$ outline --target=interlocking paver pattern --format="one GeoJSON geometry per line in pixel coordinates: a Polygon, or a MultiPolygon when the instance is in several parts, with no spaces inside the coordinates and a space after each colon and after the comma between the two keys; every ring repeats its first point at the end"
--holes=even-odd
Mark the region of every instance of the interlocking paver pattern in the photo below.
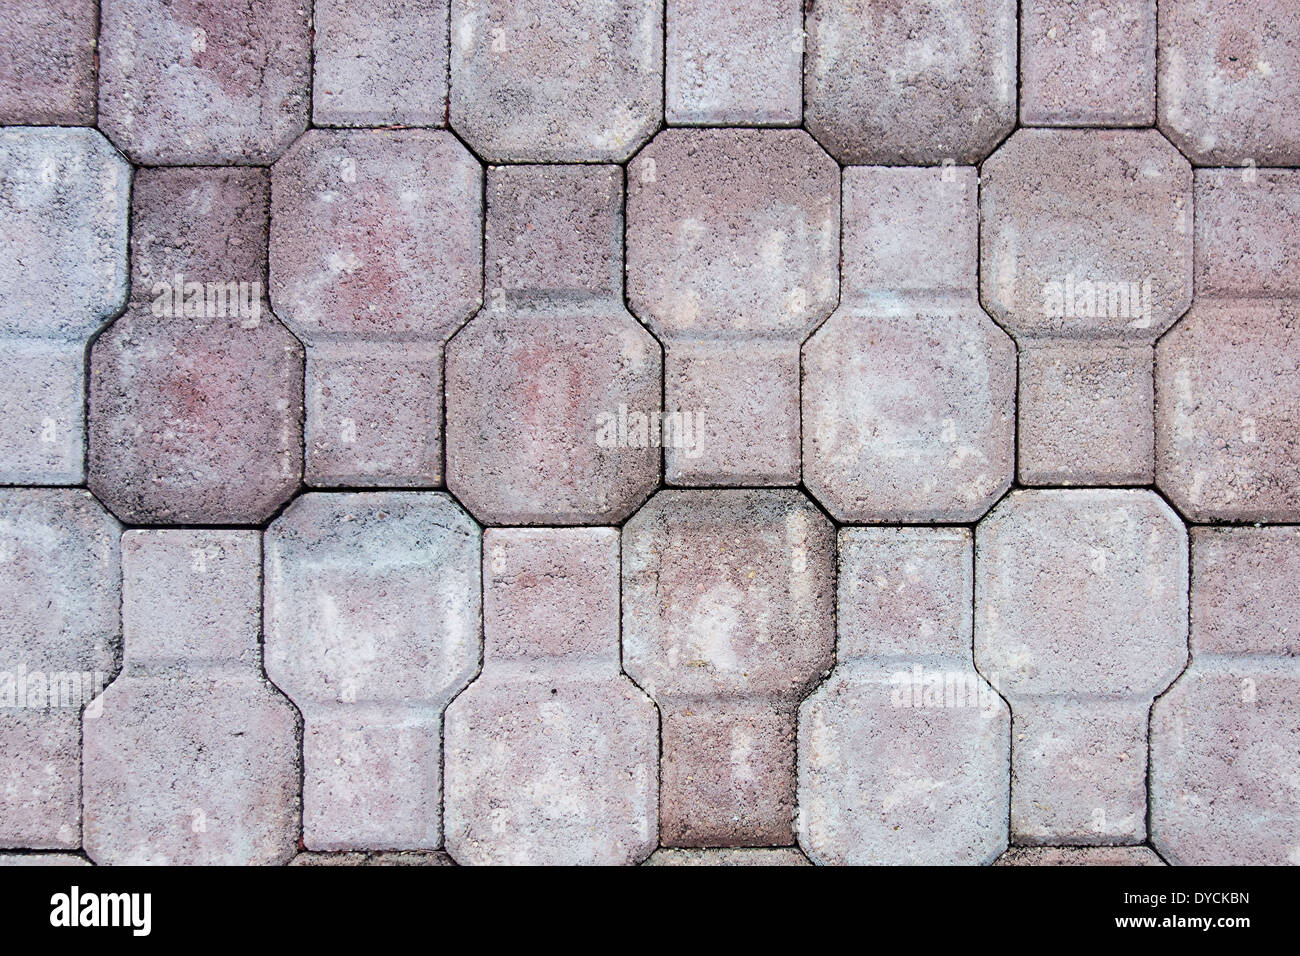
{"type": "Polygon", "coordinates": [[[1026,866],[1300,865],[1300,671],[1300,5],[1278,0],[0,0],[0,794],[0,865],[257,863],[300,866],[925,864],[1026,866]]]}

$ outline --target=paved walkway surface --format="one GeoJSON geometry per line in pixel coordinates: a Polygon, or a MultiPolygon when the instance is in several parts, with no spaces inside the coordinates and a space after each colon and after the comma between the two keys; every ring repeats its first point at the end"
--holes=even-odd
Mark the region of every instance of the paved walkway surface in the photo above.
{"type": "Polygon", "coordinates": [[[0,0],[0,863],[1200,864],[1300,863],[1300,5],[1288,0],[364,0],[0,0]]]}

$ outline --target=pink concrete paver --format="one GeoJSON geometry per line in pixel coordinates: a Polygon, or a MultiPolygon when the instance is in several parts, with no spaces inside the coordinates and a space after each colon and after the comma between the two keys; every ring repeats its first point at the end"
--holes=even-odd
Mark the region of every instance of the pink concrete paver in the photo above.
{"type": "Polygon", "coordinates": [[[299,853],[288,865],[293,866],[455,866],[456,862],[444,852],[432,851],[410,851],[405,852],[349,853],[299,853]]]}
{"type": "Polygon", "coordinates": [[[0,854],[0,867],[18,867],[22,866],[41,867],[90,866],[89,861],[76,855],[51,853],[25,853],[21,854],[0,854]]]}
{"type": "Polygon", "coordinates": [[[665,412],[690,418],[699,441],[694,446],[675,443],[665,450],[666,479],[672,484],[795,484],[799,471],[797,402],[799,342],[834,308],[838,294],[839,173],[835,163],[801,130],[671,130],[663,132],[628,165],[627,279],[630,308],[665,341],[668,367],[665,412]]]}
{"type": "Polygon", "coordinates": [[[800,701],[831,667],[834,639],[834,531],[829,521],[799,492],[792,490],[667,491],[659,493],[623,527],[623,661],[625,670],[658,703],[662,715],[661,812],[660,843],[666,846],[780,846],[792,843],[795,794],[795,712],[800,701]]]}
{"type": "Polygon", "coordinates": [[[1300,165],[1300,117],[1294,107],[1300,89],[1300,8],[1288,0],[1166,0],[1159,8],[1159,126],[1187,157],[1198,164],[1233,166],[1251,163],[1263,166],[1300,165]]]}
{"type": "Polygon", "coordinates": [[[1009,804],[1010,716],[1006,704],[976,671],[971,656],[973,565],[972,535],[968,529],[843,528],[839,534],[836,668],[829,679],[801,704],[799,726],[799,835],[801,844],[815,862],[843,864],[988,864],[1006,847],[1009,804]]]}
{"type": "Polygon", "coordinates": [[[1300,602],[1294,585],[1300,574],[1300,529],[1293,527],[1192,528],[1192,553],[1191,666],[1152,709],[1152,842],[1176,864],[1257,865],[1300,864],[1300,800],[1292,783],[1300,773],[1300,731],[1294,718],[1300,705],[1300,602]]]}
{"type": "Polygon", "coordinates": [[[670,125],[740,126],[751,125],[798,125],[802,114],[803,4],[798,0],[733,0],[722,5],[705,0],[671,0],[666,5],[665,62],[665,116],[670,125]]]}
{"type": "Polygon", "coordinates": [[[448,487],[479,520],[489,524],[613,524],[626,518],[654,489],[660,469],[661,358],[657,342],[624,308],[621,295],[622,170],[613,166],[529,166],[493,167],[488,172],[487,264],[488,304],[448,345],[446,365],[447,465],[448,487]]]}
{"type": "Polygon", "coordinates": [[[1155,866],[1166,865],[1149,847],[1131,846],[1107,846],[1103,847],[1015,847],[1010,849],[997,860],[995,865],[1002,866],[1106,866],[1110,867],[1155,866]]]}
{"type": "Polygon", "coordinates": [[[659,719],[654,705],[619,668],[619,532],[613,528],[489,529],[484,536],[484,672],[446,709],[446,848],[460,863],[554,865],[637,863],[657,846],[659,719]]]}
{"type": "Polygon", "coordinates": [[[302,348],[276,320],[265,297],[269,178],[264,170],[245,168],[160,168],[139,171],[135,180],[132,246],[132,305],[95,343],[90,358],[88,486],[116,515],[132,523],[253,524],[266,520],[298,488],[301,472],[302,348]]]}
{"type": "Polygon", "coordinates": [[[1153,130],[1069,130],[1020,129],[982,166],[980,262],[981,299],[986,309],[1017,338],[1021,362],[1020,413],[1030,428],[1021,430],[1019,477],[1024,484],[1147,484],[1153,477],[1150,346],[1190,305],[1192,276],[1192,186],[1190,165],[1153,130]],[[1073,347],[1065,361],[1057,348],[1073,347]],[[1034,354],[1041,347],[1055,350],[1049,354],[1034,354]]]}
{"type": "Polygon", "coordinates": [[[1196,176],[1196,300],[1187,316],[1161,340],[1157,348],[1156,481],[1184,513],[1195,520],[1300,520],[1300,447],[1294,438],[1300,425],[1300,227],[1300,172],[1289,170],[1198,170],[1196,176]]]}
{"type": "Polygon", "coordinates": [[[1157,0],[1028,0],[1021,4],[1020,45],[1020,119],[1025,125],[1060,126],[1147,126],[1155,122],[1157,0]]]}
{"type": "Polygon", "coordinates": [[[84,481],[84,407],[86,342],[120,306],[127,295],[127,229],[131,168],[103,137],[91,129],[0,129],[0,322],[0,398],[7,413],[0,420],[0,481],[19,484],[72,484],[84,481]]]}
{"type": "Polygon", "coordinates": [[[371,492],[354,494],[309,494],[299,499],[267,529],[265,544],[265,635],[267,675],[296,703],[304,718],[303,841],[310,850],[435,849],[441,847],[442,712],[479,668],[480,530],[447,495],[435,492],[371,492]]]}
{"type": "Polygon", "coordinates": [[[980,671],[1009,702],[1013,713],[1011,842],[1029,844],[1135,844],[1146,837],[1147,718],[1153,698],[1168,687],[1187,660],[1187,542],[1185,529],[1168,506],[1154,493],[1141,490],[1088,489],[1015,491],[981,522],[976,530],[975,661],[980,671]]]}
{"type": "Polygon", "coordinates": [[[99,38],[99,126],[135,162],[147,164],[184,164],[267,163],[274,160],[307,126],[311,83],[311,6],[298,0],[264,0],[249,6],[232,5],[221,0],[103,0],[99,38]]]}
{"type": "Polygon", "coordinates": [[[643,865],[652,866],[809,866],[809,862],[797,848],[739,848],[683,849],[665,848],[656,851],[643,865]]]}
{"type": "Polygon", "coordinates": [[[83,733],[85,849],[94,862],[109,864],[260,864],[288,862],[296,848],[300,817],[298,719],[293,707],[263,676],[260,666],[260,535],[254,531],[196,530],[135,530],[122,535],[124,670],[96,702],[102,713],[86,712],[83,733]]]}
{"type": "Polygon", "coordinates": [[[361,5],[342,0],[316,0],[313,19],[314,35],[312,120],[319,126],[373,127],[390,125],[445,126],[448,89],[448,0],[382,0],[361,5]]]}
{"type": "Polygon", "coordinates": [[[482,157],[493,162],[622,161],[632,154],[658,128],[663,106],[663,6],[660,0],[614,0],[598,4],[556,4],[547,0],[452,0],[450,123],[482,157]]]}
{"type": "Polygon", "coordinates": [[[0,848],[73,849],[80,845],[80,712],[117,673],[121,657],[119,630],[119,526],[86,491],[67,489],[4,489],[0,491],[0,683],[0,772],[5,782],[0,789],[0,848]]]}
{"type": "Polygon", "coordinates": [[[273,169],[270,248],[271,296],[276,312],[307,346],[305,479],[314,486],[437,486],[442,484],[442,363],[444,342],[481,303],[482,167],[450,133],[420,130],[312,131],[298,141],[273,169]]]}
{"type": "Polygon", "coordinates": [[[0,5],[0,125],[94,125],[96,113],[96,73],[95,52],[98,24],[98,3],[94,0],[1,0],[0,5]]]}
{"type": "Polygon", "coordinates": [[[808,7],[805,67],[805,118],[808,129],[839,161],[850,164],[929,165],[947,161],[969,164],[983,159],[1014,126],[1016,117],[1016,64],[1017,4],[1012,0],[955,0],[942,4],[814,3],[808,7]]]}
{"type": "Polygon", "coordinates": [[[852,167],[844,174],[843,288],[840,307],[812,337],[803,349],[803,471],[805,484],[839,521],[974,521],[1010,486],[1014,455],[1015,346],[979,308],[974,265],[978,228],[976,171],[967,167],[943,169],[852,167]]]}

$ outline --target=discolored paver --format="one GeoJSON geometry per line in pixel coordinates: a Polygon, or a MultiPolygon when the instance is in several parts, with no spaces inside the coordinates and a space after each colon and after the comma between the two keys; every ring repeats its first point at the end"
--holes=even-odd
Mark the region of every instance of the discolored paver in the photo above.
{"type": "Polygon", "coordinates": [[[628,165],[627,278],[630,307],[665,341],[668,370],[665,411],[691,416],[704,440],[695,448],[666,448],[666,480],[679,484],[794,484],[798,475],[797,352],[794,347],[834,308],[838,294],[839,178],[837,165],[801,130],[672,130],[663,132],[628,165]]]}
{"type": "Polygon", "coordinates": [[[571,524],[616,523],[630,514],[656,486],[660,467],[661,358],[657,342],[623,307],[617,262],[621,248],[622,171],[613,165],[492,167],[488,175],[488,305],[449,344],[446,357],[447,485],[480,521],[490,524],[571,524]]]}
{"type": "Polygon", "coordinates": [[[0,489],[0,768],[5,784],[0,789],[0,848],[69,849],[80,846],[80,712],[105,687],[120,663],[119,613],[120,591],[119,550],[120,527],[86,491],[67,489],[0,489]]]}
{"type": "Polygon", "coordinates": [[[145,169],[137,173],[134,200],[132,301],[128,311],[98,338],[90,354],[88,486],[116,515],[131,523],[256,524],[268,518],[298,487],[301,472],[302,348],[275,319],[265,298],[268,177],[264,169],[145,169]]]}
{"type": "Polygon", "coordinates": [[[96,73],[95,52],[98,24],[98,3],[93,0],[3,0],[0,4],[0,125],[94,125],[96,113],[96,73]]]}
{"type": "Polygon", "coordinates": [[[448,0],[386,0],[360,5],[341,0],[318,0],[314,5],[314,34],[312,120],[318,126],[374,127],[392,125],[445,126],[448,89],[448,0]]]}
{"type": "Polygon", "coordinates": [[[1188,157],[1198,164],[1234,166],[1251,162],[1265,167],[1300,164],[1300,118],[1293,106],[1300,91],[1300,8],[1287,0],[1180,0],[1161,4],[1159,22],[1159,126],[1188,157]]]}
{"type": "Polygon", "coordinates": [[[746,125],[798,125],[802,114],[803,9],[800,0],[741,0],[720,5],[703,0],[671,0],[666,4],[665,111],[668,124],[721,126],[746,125]]]}
{"type": "Polygon", "coordinates": [[[270,163],[307,127],[311,80],[311,6],[296,0],[263,0],[251,6],[236,6],[217,0],[103,0],[99,38],[99,126],[135,162],[145,164],[179,164],[270,163]]]}
{"type": "Polygon", "coordinates": [[[974,264],[978,228],[975,170],[855,167],[845,172],[844,195],[843,290],[840,307],[805,345],[803,356],[803,472],[806,485],[838,520],[870,522],[976,521],[1009,486],[1014,455],[1015,346],[978,307],[974,264]]]}
{"type": "Polygon", "coordinates": [[[411,851],[406,852],[348,853],[315,853],[307,852],[298,854],[288,865],[293,866],[456,866],[455,861],[444,852],[434,851],[411,851]]]}
{"type": "Polygon", "coordinates": [[[1172,863],[1196,865],[1272,865],[1300,863],[1300,800],[1292,783],[1300,772],[1300,731],[1294,718],[1300,703],[1300,600],[1293,585],[1300,573],[1300,529],[1293,527],[1192,528],[1191,666],[1154,706],[1151,727],[1152,841],[1172,863]]]}
{"type": "Polygon", "coordinates": [[[1181,672],[1187,656],[1187,545],[1185,529],[1168,506],[1150,491],[1092,489],[1016,491],[982,521],[976,531],[975,660],[980,671],[1011,704],[1013,743],[1011,841],[1028,844],[1139,843],[1146,835],[1147,718],[1152,700],[1181,672]]]}
{"type": "Polygon", "coordinates": [[[535,162],[622,161],[632,154],[658,128],[663,106],[663,5],[657,0],[611,0],[597,4],[556,4],[547,0],[452,0],[450,123],[486,160],[535,162]]]}
{"type": "Polygon", "coordinates": [[[276,312],[307,346],[305,478],[312,486],[437,486],[442,484],[442,344],[481,303],[482,170],[479,164],[450,133],[420,130],[312,131],[298,141],[273,169],[270,243],[271,295],[276,312]]]}
{"type": "Polygon", "coordinates": [[[835,671],[800,707],[798,830],[801,844],[815,862],[841,864],[988,864],[1006,848],[1009,800],[1010,716],[1006,704],[976,671],[971,659],[972,535],[967,529],[844,528],[839,531],[838,640],[835,671]]]}
{"type": "Polygon", "coordinates": [[[1026,125],[1067,126],[1145,126],[1155,122],[1156,84],[1156,0],[1029,0],[1021,5],[1020,44],[1020,119],[1026,125]]]}
{"type": "Polygon", "coordinates": [[[1155,866],[1165,865],[1153,850],[1147,847],[1133,846],[1107,846],[1103,847],[1012,847],[997,860],[995,865],[1004,866],[1106,866],[1110,867],[1155,866]]]}
{"type": "Polygon", "coordinates": [[[1198,170],[1196,177],[1196,300],[1189,314],[1157,345],[1156,481],[1192,520],[1294,521],[1300,518],[1300,447],[1294,438],[1300,425],[1300,227],[1300,174],[1293,170],[1198,170]]]}
{"type": "Polygon", "coordinates": [[[666,491],[658,494],[623,527],[623,661],[625,670],[658,703],[662,715],[661,816],[660,843],[666,846],[780,846],[792,843],[795,794],[795,713],[799,701],[831,666],[834,638],[834,528],[802,494],[793,490],[666,491]]]}
{"type": "Polygon", "coordinates": [[[21,854],[0,854],[0,867],[21,866],[46,867],[53,866],[59,867],[68,866],[91,866],[89,862],[82,857],[70,854],[46,853],[23,853],[21,854]]]}
{"type": "Polygon", "coordinates": [[[809,862],[797,848],[738,848],[682,849],[665,848],[657,850],[644,864],[648,866],[809,866],[809,862]]]}
{"type": "Polygon", "coordinates": [[[0,422],[0,481],[19,484],[77,484],[84,479],[84,403],[86,343],[125,300],[127,291],[127,234],[130,167],[101,135],[88,129],[0,128],[0,369],[0,396],[6,412],[0,422]]]}
{"type": "Polygon", "coordinates": [[[1151,482],[1151,366],[1138,347],[1148,346],[1188,308],[1192,287],[1192,186],[1190,165],[1153,130],[1069,130],[1020,129],[982,166],[980,262],[981,299],[986,309],[1019,341],[1021,370],[1020,414],[1031,426],[1021,432],[1021,480],[1026,483],[1140,484],[1151,482]],[[1058,366],[1063,346],[1071,346],[1069,362],[1058,366]]]}
{"type": "Polygon", "coordinates": [[[553,865],[637,863],[657,846],[659,728],[656,707],[619,669],[619,532],[613,528],[569,529],[489,529],[484,536],[484,672],[446,709],[446,848],[460,863],[553,865]]]}
{"type": "Polygon", "coordinates": [[[1012,0],[953,0],[947,3],[901,4],[814,3],[806,9],[805,118],[808,129],[839,161],[850,164],[931,165],[947,160],[964,165],[982,160],[1016,124],[1017,4],[1012,0]]]}
{"type": "Polygon", "coordinates": [[[299,707],[304,719],[303,840],[310,850],[435,849],[441,846],[442,713],[447,703],[467,684],[478,668],[480,609],[479,529],[447,495],[434,492],[372,492],[352,494],[312,493],[297,500],[267,530],[265,544],[265,634],[267,674],[299,707]]]}
{"type": "Polygon", "coordinates": [[[100,864],[244,865],[287,862],[295,852],[300,822],[298,720],[294,709],[260,672],[259,534],[253,531],[135,530],[122,537],[124,670],[95,703],[103,712],[84,719],[84,842],[87,855],[100,864]]]}

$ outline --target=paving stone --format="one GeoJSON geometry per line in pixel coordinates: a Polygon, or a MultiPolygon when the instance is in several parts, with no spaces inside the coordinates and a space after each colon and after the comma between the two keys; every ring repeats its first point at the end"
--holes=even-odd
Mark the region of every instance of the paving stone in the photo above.
{"type": "Polygon", "coordinates": [[[216,0],[106,0],[101,4],[99,46],[99,125],[135,163],[204,165],[230,163],[263,164],[273,161],[307,126],[311,78],[311,6],[296,0],[263,0],[254,6],[238,7],[216,0]]]}
{"type": "Polygon", "coordinates": [[[1151,701],[1182,671],[1187,655],[1187,533],[1170,508],[1153,491],[1092,489],[1015,491],[981,522],[976,531],[975,661],[980,671],[1010,703],[1013,716],[1011,840],[1025,844],[1139,843],[1146,836],[1146,730],[1151,701]]]}
{"type": "Polygon", "coordinates": [[[1147,126],[1155,122],[1156,76],[1156,0],[1030,0],[1021,7],[1020,58],[1021,63],[1020,118],[1024,124],[1055,126],[1147,126]]]}
{"type": "Polygon", "coordinates": [[[1149,847],[1135,846],[1107,846],[1103,847],[1012,847],[997,860],[995,866],[1165,866],[1160,858],[1149,847]]]}
{"type": "Polygon", "coordinates": [[[643,864],[649,866],[810,866],[809,862],[797,848],[754,848],[676,849],[667,848],[658,850],[643,864]]]}
{"type": "Polygon", "coordinates": [[[382,0],[361,5],[349,5],[346,0],[320,0],[314,5],[313,120],[317,125],[370,127],[392,125],[445,126],[448,88],[448,0],[382,0]]]}
{"type": "Polygon", "coordinates": [[[482,157],[494,162],[623,161],[657,129],[663,109],[663,5],[657,0],[611,0],[598,4],[555,4],[546,0],[452,0],[450,123],[482,157]]]}
{"type": "Polygon", "coordinates": [[[659,728],[656,707],[619,668],[619,531],[613,528],[574,529],[489,529],[484,536],[484,672],[446,710],[446,838],[448,851],[461,863],[551,865],[637,863],[657,846],[659,728]]]}
{"type": "Polygon", "coordinates": [[[480,530],[448,496],[433,492],[369,492],[353,494],[312,493],[299,498],[267,529],[265,541],[265,641],[267,674],[295,703],[304,716],[303,840],[311,850],[394,849],[437,849],[441,844],[441,729],[443,709],[479,668],[480,530]]]}
{"type": "Polygon", "coordinates": [[[855,164],[936,164],[946,159],[965,164],[981,161],[1016,124],[1017,4],[1012,0],[953,0],[947,3],[927,5],[819,3],[806,7],[805,116],[808,129],[841,162],[855,164]]]}
{"type": "Polygon", "coordinates": [[[98,4],[93,0],[0,0],[0,125],[41,125],[92,126],[96,115],[96,39],[98,24],[98,4]]]}
{"type": "Polygon", "coordinates": [[[124,670],[97,701],[103,713],[84,719],[84,842],[87,854],[98,864],[244,865],[286,863],[296,850],[300,821],[298,719],[293,707],[265,680],[260,667],[260,535],[254,531],[200,530],[134,530],[122,535],[124,670]]]}
{"type": "Polygon", "coordinates": [[[17,866],[49,867],[54,866],[91,866],[89,862],[82,857],[71,854],[45,853],[25,853],[23,854],[0,854],[0,867],[17,866]]]}
{"type": "Polygon", "coordinates": [[[1293,783],[1300,773],[1300,730],[1294,718],[1300,703],[1300,665],[1296,657],[1300,636],[1300,603],[1293,585],[1300,570],[1300,529],[1293,527],[1192,528],[1192,665],[1154,706],[1151,725],[1152,841],[1170,861],[1178,864],[1251,865],[1300,864],[1300,801],[1293,783]]]}
{"type": "Polygon", "coordinates": [[[119,635],[119,526],[86,491],[67,489],[0,489],[0,768],[6,785],[0,789],[0,848],[69,849],[80,845],[80,711],[103,688],[118,670],[121,651],[119,635]]]}
{"type": "Polygon", "coordinates": [[[1153,352],[1149,345],[1103,347],[1069,341],[1020,350],[1019,368],[1018,472],[1021,483],[1028,485],[1150,485],[1154,476],[1154,411],[1153,352]]]}
{"type": "Polygon", "coordinates": [[[667,123],[679,125],[798,125],[802,112],[803,9],[799,0],[747,0],[725,4],[711,4],[703,0],[671,0],[666,5],[665,108],[667,123]]]}
{"type": "Polygon", "coordinates": [[[622,175],[616,166],[510,166],[489,169],[487,240],[489,303],[448,345],[446,357],[447,485],[480,521],[490,524],[559,524],[616,523],[627,517],[656,486],[660,469],[661,358],[658,345],[624,308],[617,269],[621,247],[622,175]]]}
{"type": "Polygon", "coordinates": [[[134,201],[132,303],[128,311],[97,339],[90,356],[88,486],[120,517],[132,523],[234,524],[263,522],[297,489],[301,472],[302,348],[275,319],[264,296],[268,179],[264,169],[142,169],[137,177],[134,201]]]}
{"type": "Polygon", "coordinates": [[[1265,167],[1300,164],[1300,118],[1293,107],[1300,90],[1300,9],[1285,0],[1181,0],[1161,5],[1158,36],[1159,126],[1191,161],[1206,165],[1238,165],[1250,160],[1265,167]]]}
{"type": "Polygon", "coordinates": [[[1294,440],[1300,420],[1300,230],[1294,225],[1300,212],[1300,174],[1293,170],[1198,170],[1196,178],[1197,298],[1190,312],[1156,347],[1156,479],[1162,490],[1193,520],[1296,521],[1300,516],[1300,448],[1294,440]]]}
{"type": "MultiPolygon", "coordinates": [[[[7,413],[0,422],[0,482],[20,484],[77,484],[84,480],[84,431],[85,350],[88,339],[125,300],[129,165],[97,131],[83,129],[8,128],[0,131],[0,249],[4,254],[0,272],[0,395],[7,413]]],[[[0,14],[0,32],[6,19],[0,14]]]]}
{"type": "Polygon", "coordinates": [[[815,862],[839,864],[989,864],[1006,848],[1009,803],[1010,717],[1006,704],[976,671],[971,658],[972,536],[968,529],[843,528],[839,533],[839,592],[836,618],[840,634],[835,671],[801,706],[799,725],[799,807],[797,823],[801,844],[815,862]]]}
{"type": "Polygon", "coordinates": [[[628,165],[627,296],[633,310],[665,341],[668,370],[665,410],[689,418],[703,439],[694,447],[667,449],[667,480],[676,483],[733,484],[794,484],[799,468],[797,438],[798,343],[834,308],[838,291],[839,206],[838,167],[802,130],[669,130],[662,133],[628,165]]]}
{"type": "Polygon", "coordinates": [[[478,163],[449,133],[423,130],[312,131],[298,141],[273,169],[270,243],[271,291],[276,312],[307,346],[305,479],[314,486],[436,486],[442,483],[442,366],[444,341],[480,306],[482,279],[482,171],[478,163]]]}
{"type": "Polygon", "coordinates": [[[1192,281],[1191,171],[1186,161],[1153,130],[1066,130],[1022,129],[981,167],[981,298],[986,309],[1017,338],[1021,353],[1020,413],[1029,430],[1020,447],[1025,457],[1021,478],[1028,483],[1135,484],[1151,480],[1151,368],[1146,351],[1119,351],[1148,346],[1189,307],[1192,281]]]}
{"type": "Polygon", "coordinates": [[[834,637],[834,527],[801,493],[793,490],[669,491],[659,493],[623,527],[623,659],[625,671],[660,705],[662,739],[660,840],[666,846],[785,846],[792,843],[795,794],[795,720],[798,703],[831,666],[834,637]]]}
{"type": "Polygon", "coordinates": [[[456,866],[455,862],[446,853],[438,852],[412,851],[408,852],[349,853],[301,853],[289,862],[289,866],[456,866]]]}
{"type": "Polygon", "coordinates": [[[805,345],[803,371],[803,469],[805,485],[838,519],[846,521],[976,521],[1009,486],[1014,456],[1015,347],[1010,339],[982,312],[977,301],[974,268],[978,228],[975,169],[855,167],[845,171],[842,305],[805,345]]]}

